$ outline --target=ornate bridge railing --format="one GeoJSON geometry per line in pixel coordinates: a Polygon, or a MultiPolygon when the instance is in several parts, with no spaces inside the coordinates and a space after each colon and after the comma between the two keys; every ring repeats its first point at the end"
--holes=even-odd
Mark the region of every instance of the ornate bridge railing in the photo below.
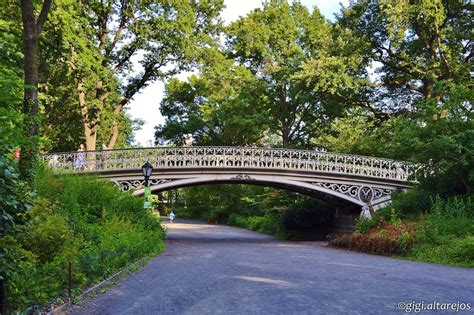
{"type": "Polygon", "coordinates": [[[404,181],[412,181],[417,166],[410,163],[380,158],[306,150],[290,149],[256,148],[238,147],[160,147],[156,148],[126,149],[99,151],[93,151],[58,153],[44,155],[40,158],[56,171],[67,172],[98,172],[140,169],[145,161],[149,161],[155,168],[174,169],[216,168],[229,169],[262,169],[306,171],[366,177],[404,181]],[[81,161],[84,162],[85,167],[81,168],[81,161]]]}

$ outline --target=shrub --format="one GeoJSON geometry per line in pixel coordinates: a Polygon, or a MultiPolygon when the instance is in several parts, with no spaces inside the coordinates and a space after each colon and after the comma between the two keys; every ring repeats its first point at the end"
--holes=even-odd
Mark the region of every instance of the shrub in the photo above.
{"type": "Polygon", "coordinates": [[[243,228],[248,228],[248,217],[245,217],[235,213],[234,213],[229,216],[228,221],[227,221],[229,225],[231,225],[243,228]]]}
{"type": "Polygon", "coordinates": [[[463,263],[467,266],[474,267],[474,236],[470,236],[463,239],[451,241],[451,251],[449,251],[449,255],[452,260],[459,263],[463,263]]]}
{"type": "Polygon", "coordinates": [[[48,302],[62,295],[67,284],[67,266],[71,262],[73,273],[73,292],[78,293],[86,286],[98,281],[131,263],[149,255],[155,255],[163,250],[164,233],[158,218],[148,210],[144,209],[142,200],[122,192],[107,181],[88,176],[55,176],[41,168],[42,175],[37,177],[38,196],[29,212],[32,221],[29,226],[17,226],[18,236],[16,241],[1,245],[9,248],[8,261],[18,261],[17,265],[12,267],[12,274],[8,282],[9,302],[12,311],[22,311],[48,302]]]}
{"type": "Polygon", "coordinates": [[[437,244],[423,242],[415,246],[407,257],[410,259],[421,261],[468,267],[474,267],[474,236],[470,236],[465,238],[449,238],[437,244]]]}
{"type": "Polygon", "coordinates": [[[252,216],[247,218],[247,228],[254,231],[259,231],[265,219],[263,218],[265,217],[256,216],[252,216]]]}
{"type": "Polygon", "coordinates": [[[53,260],[56,253],[61,252],[63,247],[72,239],[73,235],[68,223],[64,217],[56,213],[53,213],[54,204],[43,198],[38,198],[35,202],[31,210],[30,215],[33,218],[31,223],[28,227],[28,231],[27,236],[24,240],[25,247],[37,256],[40,262],[44,262],[53,260]]]}
{"type": "Polygon", "coordinates": [[[372,218],[360,217],[356,219],[356,223],[355,232],[357,234],[365,234],[375,228],[385,224],[389,219],[391,222],[392,216],[391,210],[387,208],[383,208],[373,214],[372,218]]]}
{"type": "Polygon", "coordinates": [[[263,233],[280,237],[282,236],[281,232],[282,228],[282,219],[280,215],[274,214],[266,214],[263,218],[259,231],[263,233]]]}
{"type": "Polygon", "coordinates": [[[439,196],[436,196],[433,203],[432,213],[432,217],[440,219],[461,218],[474,218],[474,205],[471,200],[470,196],[462,198],[457,196],[449,198],[446,200],[441,199],[439,196]]]}
{"type": "Polygon", "coordinates": [[[467,197],[462,198],[458,197],[453,197],[446,200],[436,197],[433,202],[433,208],[431,213],[426,220],[420,223],[419,234],[420,243],[415,246],[408,256],[409,259],[469,267],[474,267],[474,224],[471,199],[467,197]]]}
{"type": "Polygon", "coordinates": [[[415,224],[403,224],[401,223],[397,225],[385,224],[377,228],[371,230],[365,234],[361,234],[343,235],[329,242],[331,246],[371,253],[389,256],[396,255],[406,254],[414,244],[416,239],[416,228],[415,224]]]}
{"type": "Polygon", "coordinates": [[[395,209],[402,218],[409,218],[418,217],[419,215],[430,211],[432,204],[432,194],[424,190],[419,187],[416,187],[406,192],[396,192],[392,195],[392,199],[391,203],[389,207],[395,209]]]}
{"type": "Polygon", "coordinates": [[[365,234],[369,232],[371,230],[375,228],[379,225],[379,222],[376,220],[364,217],[360,217],[356,219],[356,223],[355,232],[357,234],[365,234]]]}
{"type": "Polygon", "coordinates": [[[250,230],[256,231],[267,234],[272,235],[279,236],[281,229],[281,217],[277,215],[273,214],[268,214],[264,216],[255,216],[245,217],[235,213],[232,213],[228,219],[227,224],[244,228],[250,230]]]}

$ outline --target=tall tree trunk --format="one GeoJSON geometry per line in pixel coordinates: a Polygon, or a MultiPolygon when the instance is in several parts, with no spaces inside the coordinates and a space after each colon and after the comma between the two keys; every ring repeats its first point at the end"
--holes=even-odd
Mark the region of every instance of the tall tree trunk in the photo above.
{"type": "Polygon", "coordinates": [[[90,118],[88,109],[86,105],[85,94],[83,87],[83,81],[79,77],[78,81],[77,88],[80,110],[81,114],[84,128],[84,136],[86,141],[85,145],[87,151],[92,151],[96,149],[97,129],[97,125],[92,122],[90,118]]]}
{"type": "Polygon", "coordinates": [[[286,149],[290,143],[290,130],[288,125],[286,121],[281,122],[283,123],[282,130],[281,129],[282,135],[282,144],[286,149]]]}
{"type": "MultiPolygon", "coordinates": [[[[38,106],[38,41],[39,35],[47,17],[48,12],[51,6],[52,0],[44,0],[38,19],[35,18],[32,0],[20,0],[22,18],[24,46],[24,93],[23,112],[27,118],[25,126],[26,128],[26,135],[30,138],[22,146],[19,169],[21,178],[27,182],[33,190],[34,189],[35,171],[34,167],[38,158],[39,149],[38,144],[38,128],[37,124],[38,106]]],[[[6,314],[6,279],[0,279],[0,313],[6,314]]]]}
{"type": "Polygon", "coordinates": [[[21,0],[21,7],[23,28],[24,50],[24,96],[23,111],[27,118],[26,125],[26,134],[30,139],[23,145],[20,158],[20,177],[24,180],[34,189],[34,181],[35,173],[34,168],[38,155],[39,150],[38,145],[38,128],[37,124],[38,104],[38,41],[39,35],[47,17],[48,12],[51,6],[52,0],[45,0],[37,20],[34,14],[34,10],[32,0],[21,0]]]}
{"type": "Polygon", "coordinates": [[[96,145],[97,135],[96,128],[91,128],[87,125],[85,123],[84,127],[85,131],[86,147],[87,152],[88,151],[92,151],[96,150],[96,145]]]}
{"type": "Polygon", "coordinates": [[[279,97],[280,117],[281,127],[282,143],[283,147],[287,147],[289,145],[290,141],[290,123],[289,112],[288,107],[289,105],[287,101],[287,93],[286,84],[281,84],[279,88],[279,97]]]}
{"type": "MultiPolygon", "coordinates": [[[[97,121],[97,117],[90,117],[89,110],[86,103],[86,94],[84,90],[84,82],[81,73],[76,64],[77,62],[77,53],[74,46],[71,44],[70,49],[72,57],[70,63],[72,69],[75,73],[77,80],[77,85],[76,89],[79,102],[79,106],[83,124],[84,136],[86,142],[85,145],[87,151],[92,151],[96,150],[97,131],[98,127],[97,121]]],[[[102,81],[98,80],[96,88],[96,96],[102,101],[107,97],[102,95],[102,81]]],[[[100,110],[94,115],[99,116],[101,111],[100,110]]]]}
{"type": "Polygon", "coordinates": [[[125,101],[122,101],[116,105],[114,109],[113,116],[114,117],[112,135],[109,142],[107,146],[109,150],[110,149],[113,149],[115,145],[119,135],[119,125],[118,118],[119,120],[119,115],[123,106],[122,103],[125,101]]]}
{"type": "Polygon", "coordinates": [[[29,139],[23,144],[20,157],[19,167],[21,178],[27,182],[33,188],[34,186],[35,172],[34,167],[38,158],[39,151],[37,134],[38,134],[37,118],[38,110],[38,92],[37,88],[38,84],[38,34],[36,22],[31,1],[22,0],[23,35],[24,39],[24,89],[23,112],[26,116],[26,135],[29,139]]]}

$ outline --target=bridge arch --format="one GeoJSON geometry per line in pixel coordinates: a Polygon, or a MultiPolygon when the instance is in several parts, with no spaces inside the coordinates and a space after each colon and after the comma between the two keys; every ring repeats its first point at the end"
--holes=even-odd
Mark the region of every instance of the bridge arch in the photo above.
{"type": "MultiPolygon", "coordinates": [[[[257,185],[284,189],[311,196],[318,192],[330,195],[349,201],[362,207],[366,205],[364,202],[355,198],[350,195],[334,190],[306,182],[301,182],[281,177],[268,178],[264,176],[251,177],[247,179],[245,178],[233,178],[228,175],[224,176],[220,176],[217,178],[214,176],[203,176],[187,179],[179,179],[171,180],[167,179],[150,185],[152,192],[160,192],[180,188],[210,184],[238,184],[257,185]]],[[[132,193],[138,196],[144,194],[144,188],[138,188],[132,193]]],[[[352,189],[355,197],[359,188],[359,187],[354,186],[348,187],[348,190],[352,189]]],[[[119,185],[123,185],[123,183],[116,183],[119,185]]]]}
{"type": "Polygon", "coordinates": [[[168,147],[164,148],[131,149],[99,151],[55,153],[42,156],[43,160],[56,172],[80,172],[74,166],[76,160],[81,158],[86,161],[86,173],[95,173],[110,180],[121,187],[125,191],[132,191],[135,196],[143,193],[144,180],[140,168],[147,160],[155,167],[154,174],[150,181],[153,191],[162,191],[182,187],[215,183],[240,183],[271,186],[300,192],[308,195],[317,194],[327,194],[353,203],[362,207],[362,215],[369,215],[369,209],[376,211],[390,201],[391,193],[397,189],[405,189],[411,186],[417,166],[409,163],[387,159],[307,150],[232,147],[168,147]]]}

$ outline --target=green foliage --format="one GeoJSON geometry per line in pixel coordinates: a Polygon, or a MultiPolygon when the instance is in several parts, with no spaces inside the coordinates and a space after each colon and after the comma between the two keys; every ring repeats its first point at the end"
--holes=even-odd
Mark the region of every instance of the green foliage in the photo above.
{"type": "Polygon", "coordinates": [[[63,251],[63,246],[68,246],[67,242],[72,238],[72,231],[66,219],[61,215],[54,212],[54,208],[59,206],[51,203],[49,200],[39,197],[35,201],[33,206],[29,214],[31,216],[32,220],[28,226],[27,238],[24,240],[25,248],[36,254],[40,262],[43,263],[54,258],[55,253],[63,251]]]}
{"type": "Polygon", "coordinates": [[[232,61],[225,59],[221,54],[212,52],[209,58],[216,58],[208,61],[213,67],[205,70],[202,75],[189,77],[187,82],[182,82],[174,78],[166,85],[165,96],[161,103],[161,111],[166,120],[165,125],[156,127],[155,138],[157,143],[166,143],[170,142],[177,145],[188,145],[190,138],[196,145],[253,145],[260,141],[266,128],[263,124],[266,120],[264,109],[258,106],[253,106],[257,100],[256,95],[248,87],[257,83],[249,70],[240,66],[234,66],[232,61]]]}
{"type": "Polygon", "coordinates": [[[16,227],[18,238],[6,238],[2,240],[8,253],[7,260],[10,273],[8,284],[8,300],[12,311],[20,311],[30,307],[34,308],[63,295],[67,282],[67,264],[72,263],[74,292],[79,293],[87,286],[96,282],[141,258],[159,253],[163,250],[164,232],[157,217],[143,207],[142,200],[121,192],[109,182],[86,176],[55,176],[44,167],[40,167],[37,186],[38,196],[28,214],[31,224],[16,227]]]}
{"type": "Polygon", "coordinates": [[[402,218],[413,218],[418,216],[421,214],[426,213],[431,210],[432,204],[432,197],[431,193],[419,187],[415,187],[405,192],[397,192],[392,195],[392,200],[389,207],[395,209],[402,218]]]}
{"type": "Polygon", "coordinates": [[[19,179],[19,175],[16,169],[14,168],[13,163],[6,155],[6,154],[10,155],[12,153],[6,150],[1,150],[3,151],[0,157],[0,237],[10,233],[14,227],[15,223],[23,223],[25,220],[25,212],[30,205],[30,200],[31,194],[25,184],[19,179]]]}
{"type": "Polygon", "coordinates": [[[474,236],[468,236],[464,238],[449,239],[439,244],[421,243],[414,247],[410,254],[407,258],[413,260],[430,262],[435,263],[459,266],[474,268],[474,236]]]}
{"type": "Polygon", "coordinates": [[[360,217],[356,219],[356,223],[355,234],[367,234],[372,230],[383,225],[388,222],[391,218],[391,213],[387,207],[376,212],[372,216],[372,218],[360,217]]]}
{"type": "Polygon", "coordinates": [[[399,226],[401,224],[401,220],[395,208],[390,208],[390,224],[395,226],[399,226]]]}
{"type": "Polygon", "coordinates": [[[357,219],[356,224],[355,233],[360,234],[366,234],[371,230],[375,228],[379,225],[379,221],[373,218],[360,217],[358,218],[357,219]]]}
{"type": "Polygon", "coordinates": [[[441,0],[439,1],[415,2],[383,1],[361,1],[345,9],[339,16],[337,22],[341,27],[352,34],[358,41],[358,51],[363,55],[364,59],[377,64],[378,80],[362,90],[366,97],[375,96],[371,101],[377,104],[373,109],[384,108],[390,112],[403,112],[411,109],[406,104],[413,104],[424,98],[437,98],[444,93],[435,86],[442,81],[451,82],[456,85],[465,86],[472,82],[470,71],[471,55],[466,59],[472,27],[472,5],[457,1],[441,0]]]}
{"type": "Polygon", "coordinates": [[[26,214],[31,204],[32,195],[26,184],[20,180],[16,164],[18,162],[12,160],[12,154],[16,147],[13,138],[8,137],[17,132],[10,128],[14,127],[13,120],[9,120],[10,124],[3,124],[5,116],[2,114],[11,115],[15,113],[5,108],[0,108],[0,281],[8,281],[15,273],[21,265],[23,258],[29,254],[15,246],[18,242],[15,237],[19,236],[17,229],[19,225],[25,224],[27,220],[26,214]]]}
{"type": "Polygon", "coordinates": [[[466,218],[470,218],[474,219],[474,204],[471,200],[471,196],[465,197],[464,198],[458,197],[452,197],[445,200],[442,199],[437,195],[433,204],[432,213],[432,217],[437,220],[449,219],[466,218]]]}
{"type": "Polygon", "coordinates": [[[424,201],[417,204],[416,200],[417,196],[427,196],[426,192],[415,189],[406,193],[397,195],[391,205],[375,213],[372,219],[360,218],[357,223],[355,235],[339,237],[332,243],[334,246],[387,255],[401,255],[408,259],[461,266],[474,267],[473,245],[474,227],[474,211],[471,196],[443,199],[437,196],[430,202],[424,201]],[[395,209],[409,209],[404,212],[405,217],[418,220],[412,223],[408,223],[401,221],[395,209]],[[419,204],[424,207],[420,211],[419,204]],[[413,228],[403,229],[404,226],[413,228]],[[422,217],[419,213],[425,213],[422,217]]]}
{"type": "Polygon", "coordinates": [[[453,239],[462,239],[462,238],[474,235],[474,213],[470,197],[461,198],[455,197],[447,200],[443,200],[438,197],[434,200],[432,212],[425,221],[421,224],[420,231],[420,235],[424,242],[435,245],[441,245],[453,239]]]}
{"type": "MultiPolygon", "coordinates": [[[[113,144],[113,132],[119,131],[125,134],[119,143],[125,145],[134,125],[133,121],[123,113],[122,109],[136,94],[153,81],[168,78],[190,67],[201,55],[200,48],[213,45],[215,35],[220,26],[219,22],[216,18],[223,5],[221,0],[203,1],[156,2],[152,5],[130,1],[111,1],[104,3],[99,1],[83,2],[64,0],[60,2],[52,17],[56,23],[52,23],[53,30],[60,34],[58,41],[62,48],[61,55],[67,61],[59,72],[65,73],[72,87],[81,87],[78,94],[81,107],[87,111],[87,116],[83,111],[78,112],[76,102],[67,104],[77,108],[67,116],[79,118],[87,128],[83,130],[86,135],[87,149],[95,149],[95,138],[98,132],[98,143],[113,144]],[[139,55],[139,69],[132,70],[132,62],[139,55]],[[88,40],[95,37],[96,41],[88,40]]],[[[53,98],[53,106],[57,103],[53,98]]],[[[59,116],[50,116],[54,119],[59,116]]]]}
{"type": "Polygon", "coordinates": [[[281,237],[283,236],[282,232],[281,223],[281,217],[277,215],[268,214],[264,216],[244,216],[234,213],[229,216],[227,223],[230,225],[267,234],[276,236],[281,237]]]}
{"type": "Polygon", "coordinates": [[[242,204],[241,197],[245,189],[240,185],[211,185],[207,186],[197,186],[171,192],[168,195],[173,203],[169,206],[176,208],[181,218],[198,219],[224,222],[231,213],[238,212],[242,204]]]}
{"type": "Polygon", "coordinates": [[[332,132],[324,135],[314,140],[315,144],[321,144],[328,148],[332,152],[348,153],[366,155],[370,155],[374,153],[373,142],[376,139],[369,139],[373,135],[374,125],[373,117],[368,116],[362,111],[357,111],[352,115],[335,119],[331,125],[332,132]]]}
{"type": "MultiPolygon", "coordinates": [[[[342,104],[328,99],[327,95],[315,94],[297,74],[308,58],[324,63],[328,60],[336,60],[333,68],[325,70],[323,75],[332,76],[335,68],[348,63],[331,53],[332,28],[316,7],[312,12],[299,3],[290,4],[286,1],[268,1],[263,3],[263,9],[254,10],[225,28],[226,46],[219,49],[206,49],[207,57],[201,61],[199,76],[193,76],[186,82],[171,80],[166,87],[166,96],[161,104],[161,111],[166,120],[164,125],[156,127],[155,139],[157,143],[171,142],[175,144],[182,144],[192,139],[194,144],[219,145],[257,145],[261,143],[282,146],[308,146],[312,137],[326,131],[332,118],[344,111],[342,104]]],[[[344,81],[348,83],[352,80],[346,74],[344,81]]]]}

